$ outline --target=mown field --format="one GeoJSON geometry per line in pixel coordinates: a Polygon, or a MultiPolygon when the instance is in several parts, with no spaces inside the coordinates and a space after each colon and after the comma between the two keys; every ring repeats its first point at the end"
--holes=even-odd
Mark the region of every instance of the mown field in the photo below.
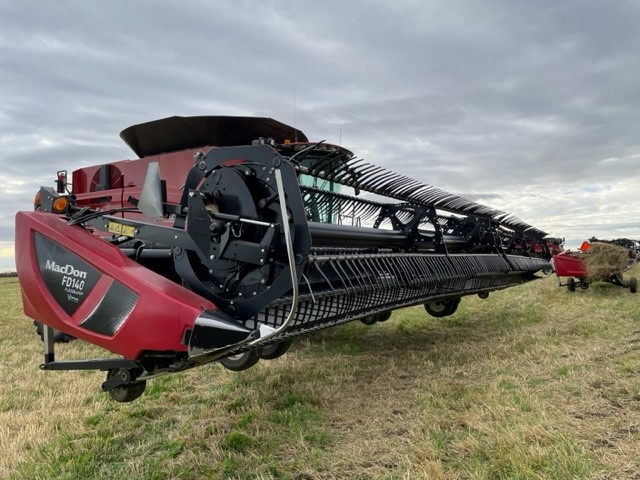
{"type": "MultiPolygon", "coordinates": [[[[30,321],[22,315],[17,279],[0,279],[0,477],[11,479],[300,479],[640,479],[640,296],[610,284],[596,283],[589,290],[570,293],[552,276],[527,285],[491,294],[487,300],[466,297],[454,317],[432,319],[419,307],[394,312],[391,320],[370,327],[356,322],[298,341],[284,357],[262,363],[243,373],[230,372],[215,364],[150,381],[144,396],[130,404],[117,404],[100,392],[101,372],[41,372],[42,347],[30,321]]],[[[58,348],[58,359],[102,356],[101,350],[78,341],[58,348]]]]}

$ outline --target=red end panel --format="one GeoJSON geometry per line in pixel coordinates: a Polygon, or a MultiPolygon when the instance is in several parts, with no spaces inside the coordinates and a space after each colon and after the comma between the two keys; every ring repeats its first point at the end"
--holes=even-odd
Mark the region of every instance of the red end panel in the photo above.
{"type": "Polygon", "coordinates": [[[181,341],[185,329],[192,328],[196,317],[204,310],[216,310],[213,304],[192,292],[143,267],[127,257],[118,249],[78,226],[68,226],[62,218],[39,212],[19,212],[16,216],[16,263],[21,286],[25,314],[48,325],[131,359],[137,359],[143,351],[187,351],[181,341]]]}
{"type": "Polygon", "coordinates": [[[137,160],[125,160],[81,168],[73,172],[73,192],[76,196],[79,205],[99,205],[103,208],[116,207],[126,205],[129,195],[139,199],[149,162],[159,162],[161,179],[166,182],[167,203],[180,203],[184,182],[189,172],[194,165],[194,154],[199,150],[207,151],[210,147],[204,146],[200,148],[145,157],[137,160]],[[108,184],[102,185],[103,180],[108,184]]]}
{"type": "Polygon", "coordinates": [[[584,278],[587,277],[586,266],[582,258],[573,255],[567,252],[565,252],[553,257],[555,271],[557,276],[584,278]]]}

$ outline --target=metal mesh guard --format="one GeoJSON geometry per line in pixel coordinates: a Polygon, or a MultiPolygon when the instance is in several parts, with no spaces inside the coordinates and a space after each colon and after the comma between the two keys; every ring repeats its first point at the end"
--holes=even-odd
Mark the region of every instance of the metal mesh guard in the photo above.
{"type": "MultiPolygon", "coordinates": [[[[396,254],[392,253],[311,255],[301,283],[299,303],[294,324],[289,330],[288,334],[298,334],[343,323],[366,315],[432,301],[500,289],[526,282],[535,278],[535,272],[547,265],[547,260],[512,255],[470,254],[445,255],[431,254],[396,254]]],[[[291,306],[291,297],[283,297],[269,306],[253,318],[245,322],[247,327],[256,328],[258,322],[277,328],[287,316],[291,306]]]]}

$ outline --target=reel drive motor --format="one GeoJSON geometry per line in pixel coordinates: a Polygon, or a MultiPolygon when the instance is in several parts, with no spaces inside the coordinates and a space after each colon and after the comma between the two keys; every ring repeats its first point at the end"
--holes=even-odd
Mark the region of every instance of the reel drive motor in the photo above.
{"type": "Polygon", "coordinates": [[[41,188],[36,212],[18,212],[16,223],[18,267],[26,314],[44,324],[45,360],[42,369],[100,369],[108,372],[103,388],[119,401],[130,401],[141,394],[149,378],[215,361],[235,370],[247,368],[261,358],[276,358],[284,353],[294,337],[356,319],[368,324],[386,320],[394,309],[423,303],[431,316],[453,315],[463,295],[477,294],[484,298],[492,291],[534,280],[549,264],[550,254],[544,233],[514,217],[362,161],[340,146],[308,142],[304,134],[274,120],[239,117],[173,117],[132,127],[120,134],[142,158],[81,169],[73,173],[73,191],[67,192],[66,175],[58,175],[58,189],[41,188]],[[54,356],[53,333],[57,331],[89,341],[123,357],[81,361],[57,361],[54,356]]]}

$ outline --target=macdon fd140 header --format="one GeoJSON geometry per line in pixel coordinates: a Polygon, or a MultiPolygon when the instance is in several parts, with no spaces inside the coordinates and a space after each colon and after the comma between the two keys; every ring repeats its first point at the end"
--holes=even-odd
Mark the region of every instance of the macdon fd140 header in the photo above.
{"type": "Polygon", "coordinates": [[[129,127],[120,135],[140,158],[76,169],[69,183],[66,170],[57,172],[57,188],[42,187],[36,196],[35,210],[16,214],[16,256],[25,314],[38,321],[44,338],[44,370],[98,369],[107,372],[102,388],[118,401],[131,401],[141,395],[148,379],[216,361],[233,370],[247,369],[261,359],[273,359],[285,353],[294,337],[357,319],[369,324],[388,319],[394,309],[420,304],[434,317],[454,314],[462,296],[476,294],[484,298],[491,292],[538,278],[537,272],[548,269],[551,256],[545,233],[507,214],[362,161],[341,146],[309,142],[303,132],[268,118],[206,116],[202,117],[172,117],[129,127]],[[103,359],[60,361],[54,355],[54,334],[58,332],[95,344],[118,355],[103,359]]]}

